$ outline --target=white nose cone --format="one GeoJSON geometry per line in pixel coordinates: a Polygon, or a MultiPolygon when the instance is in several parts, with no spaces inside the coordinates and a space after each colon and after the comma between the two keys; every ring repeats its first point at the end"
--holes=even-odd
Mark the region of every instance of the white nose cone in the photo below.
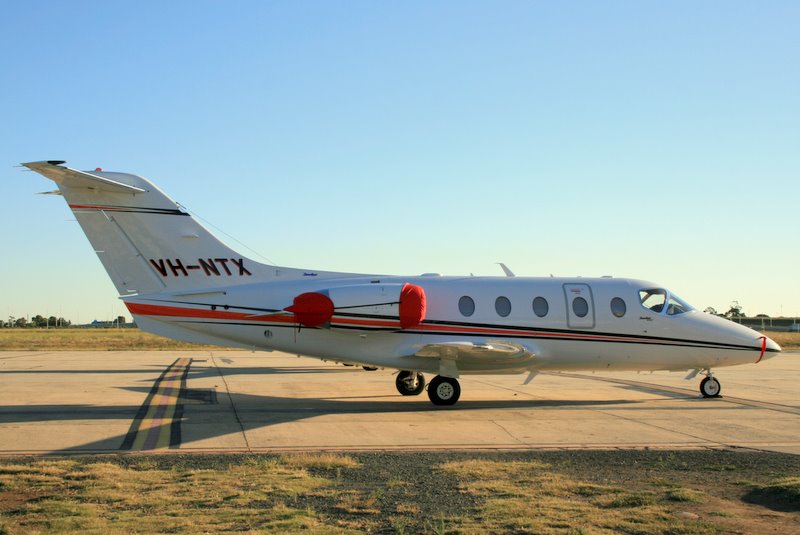
{"type": "Polygon", "coordinates": [[[768,337],[765,336],[764,352],[763,359],[768,359],[778,355],[782,350],[780,346],[774,341],[768,337]]]}

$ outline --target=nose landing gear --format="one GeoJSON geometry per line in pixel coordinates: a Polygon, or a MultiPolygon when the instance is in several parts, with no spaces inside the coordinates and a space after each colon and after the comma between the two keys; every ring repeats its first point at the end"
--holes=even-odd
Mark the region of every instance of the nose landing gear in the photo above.
{"type": "Polygon", "coordinates": [[[719,397],[721,392],[721,386],[718,380],[713,377],[713,373],[709,370],[708,370],[705,378],[701,381],[700,386],[700,391],[703,397],[708,398],[719,397]]]}

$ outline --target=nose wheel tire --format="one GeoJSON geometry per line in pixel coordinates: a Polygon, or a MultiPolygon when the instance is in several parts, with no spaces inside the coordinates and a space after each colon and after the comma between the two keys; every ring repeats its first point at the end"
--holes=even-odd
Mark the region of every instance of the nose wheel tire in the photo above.
{"type": "Polygon", "coordinates": [[[431,402],[436,405],[452,405],[456,403],[460,396],[460,385],[456,379],[441,376],[437,376],[431,380],[428,389],[428,395],[431,402]]]}
{"type": "Polygon", "coordinates": [[[422,373],[408,371],[400,371],[397,376],[396,381],[396,387],[399,393],[404,396],[408,396],[419,395],[423,390],[425,386],[425,379],[422,373]]]}
{"type": "Polygon", "coordinates": [[[721,392],[721,386],[719,382],[716,378],[712,377],[706,377],[701,381],[700,386],[700,391],[703,397],[707,398],[714,397],[719,397],[721,392]]]}

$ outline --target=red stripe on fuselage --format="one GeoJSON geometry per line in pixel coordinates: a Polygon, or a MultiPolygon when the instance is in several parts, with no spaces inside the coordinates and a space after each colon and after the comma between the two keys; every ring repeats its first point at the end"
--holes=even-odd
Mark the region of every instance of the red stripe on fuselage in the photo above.
{"type": "Polygon", "coordinates": [[[234,320],[257,321],[264,321],[288,323],[295,323],[293,317],[282,314],[264,314],[256,315],[247,313],[215,310],[198,309],[182,307],[136,303],[126,303],[128,310],[133,314],[152,316],[177,317],[234,320]]]}

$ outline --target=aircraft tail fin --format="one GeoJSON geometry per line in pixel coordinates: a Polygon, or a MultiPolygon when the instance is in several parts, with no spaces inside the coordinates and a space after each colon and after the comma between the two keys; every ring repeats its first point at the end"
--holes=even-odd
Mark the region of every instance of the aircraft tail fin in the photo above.
{"type": "MultiPolygon", "coordinates": [[[[228,247],[210,233],[179,205],[144,178],[131,174],[99,171],[87,172],[64,167],[64,161],[41,161],[21,164],[57,183],[59,190],[72,210],[120,294],[125,295],[156,293],[167,290],[193,290],[266,280],[276,276],[277,268],[248,259],[228,247]]],[[[292,270],[282,269],[287,274],[292,270]]]]}

